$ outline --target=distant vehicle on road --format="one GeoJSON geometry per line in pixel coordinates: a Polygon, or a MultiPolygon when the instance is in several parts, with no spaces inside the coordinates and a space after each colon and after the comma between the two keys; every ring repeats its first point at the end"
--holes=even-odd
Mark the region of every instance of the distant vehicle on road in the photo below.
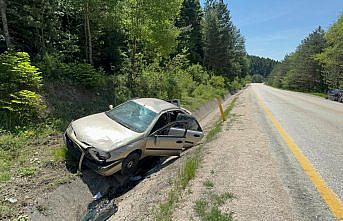
{"type": "Polygon", "coordinates": [[[330,100],[336,101],[343,102],[343,90],[337,89],[331,89],[333,90],[328,90],[327,94],[327,98],[330,100]]]}
{"type": "Polygon", "coordinates": [[[110,104],[110,110],[105,112],[91,115],[71,122],[64,135],[65,143],[70,153],[79,160],[79,170],[83,164],[102,175],[107,176],[111,175],[119,171],[124,175],[133,175],[136,171],[139,160],[149,156],[174,156],[179,155],[182,151],[195,145],[200,142],[204,135],[201,127],[197,120],[188,111],[169,102],[153,98],[141,98],[130,100],[113,108],[110,104]]]}
{"type": "Polygon", "coordinates": [[[342,91],[340,98],[337,100],[342,103],[343,103],[343,93],[342,91]]]}

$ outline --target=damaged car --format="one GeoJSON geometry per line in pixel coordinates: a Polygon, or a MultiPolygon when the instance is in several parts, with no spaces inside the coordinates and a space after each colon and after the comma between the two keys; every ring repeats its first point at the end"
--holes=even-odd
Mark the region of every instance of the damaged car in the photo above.
{"type": "Polygon", "coordinates": [[[69,152],[73,156],[79,160],[79,171],[83,165],[106,177],[120,171],[124,175],[133,175],[137,169],[138,163],[141,159],[150,156],[179,156],[181,152],[199,143],[204,136],[203,131],[198,121],[193,117],[189,111],[178,106],[177,104],[154,98],[141,98],[130,100],[113,108],[110,106],[110,110],[108,111],[87,116],[71,122],[64,134],[64,140],[69,152]]]}

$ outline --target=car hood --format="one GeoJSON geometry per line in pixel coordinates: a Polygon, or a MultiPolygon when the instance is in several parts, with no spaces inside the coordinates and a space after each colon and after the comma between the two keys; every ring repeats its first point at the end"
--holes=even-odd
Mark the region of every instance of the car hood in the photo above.
{"type": "Polygon", "coordinates": [[[100,150],[107,151],[111,151],[117,148],[127,144],[137,139],[143,135],[133,131],[123,126],[115,121],[111,119],[103,112],[96,114],[87,116],[74,121],[71,124],[72,127],[78,140],[96,148],[100,150]]]}

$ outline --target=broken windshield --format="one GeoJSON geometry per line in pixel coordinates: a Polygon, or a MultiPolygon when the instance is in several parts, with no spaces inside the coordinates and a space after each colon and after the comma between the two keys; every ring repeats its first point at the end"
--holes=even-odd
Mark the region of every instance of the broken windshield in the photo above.
{"type": "Polygon", "coordinates": [[[111,110],[107,112],[106,113],[107,116],[113,120],[130,129],[136,132],[141,133],[145,131],[151,123],[156,116],[157,114],[149,109],[133,101],[130,101],[118,106],[111,110]]]}

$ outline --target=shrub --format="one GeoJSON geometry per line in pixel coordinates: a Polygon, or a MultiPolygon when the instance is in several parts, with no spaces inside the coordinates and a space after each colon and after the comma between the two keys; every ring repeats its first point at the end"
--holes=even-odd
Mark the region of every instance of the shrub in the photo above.
{"type": "Polygon", "coordinates": [[[264,77],[262,75],[258,74],[254,74],[252,77],[252,83],[260,83],[264,82],[264,77]]]}
{"type": "Polygon", "coordinates": [[[92,65],[85,63],[71,63],[67,64],[63,64],[62,70],[65,77],[71,79],[74,84],[81,85],[87,88],[94,88],[102,86],[105,84],[105,74],[101,71],[97,71],[92,65]]]}
{"type": "Polygon", "coordinates": [[[203,66],[196,64],[197,65],[192,65],[187,68],[187,72],[192,76],[193,80],[199,84],[202,84],[207,82],[209,77],[209,75],[203,66]]]}
{"type": "Polygon", "coordinates": [[[241,89],[242,85],[241,86],[239,78],[236,77],[234,80],[234,81],[231,82],[230,86],[230,90],[232,91],[236,91],[240,89],[241,89]]]}
{"type": "Polygon", "coordinates": [[[60,61],[59,55],[55,55],[45,54],[42,61],[38,64],[40,68],[44,71],[44,76],[50,79],[65,80],[63,79],[69,80],[75,85],[80,85],[87,88],[93,88],[100,87],[104,85],[106,80],[105,72],[96,70],[93,66],[87,63],[65,63],[60,61]]]}
{"type": "Polygon", "coordinates": [[[42,78],[41,74],[36,67],[30,64],[30,59],[28,54],[24,52],[17,52],[9,51],[0,55],[0,113],[2,121],[0,124],[7,128],[30,121],[37,118],[45,107],[43,104],[41,97],[38,93],[41,84],[42,78]]]}

